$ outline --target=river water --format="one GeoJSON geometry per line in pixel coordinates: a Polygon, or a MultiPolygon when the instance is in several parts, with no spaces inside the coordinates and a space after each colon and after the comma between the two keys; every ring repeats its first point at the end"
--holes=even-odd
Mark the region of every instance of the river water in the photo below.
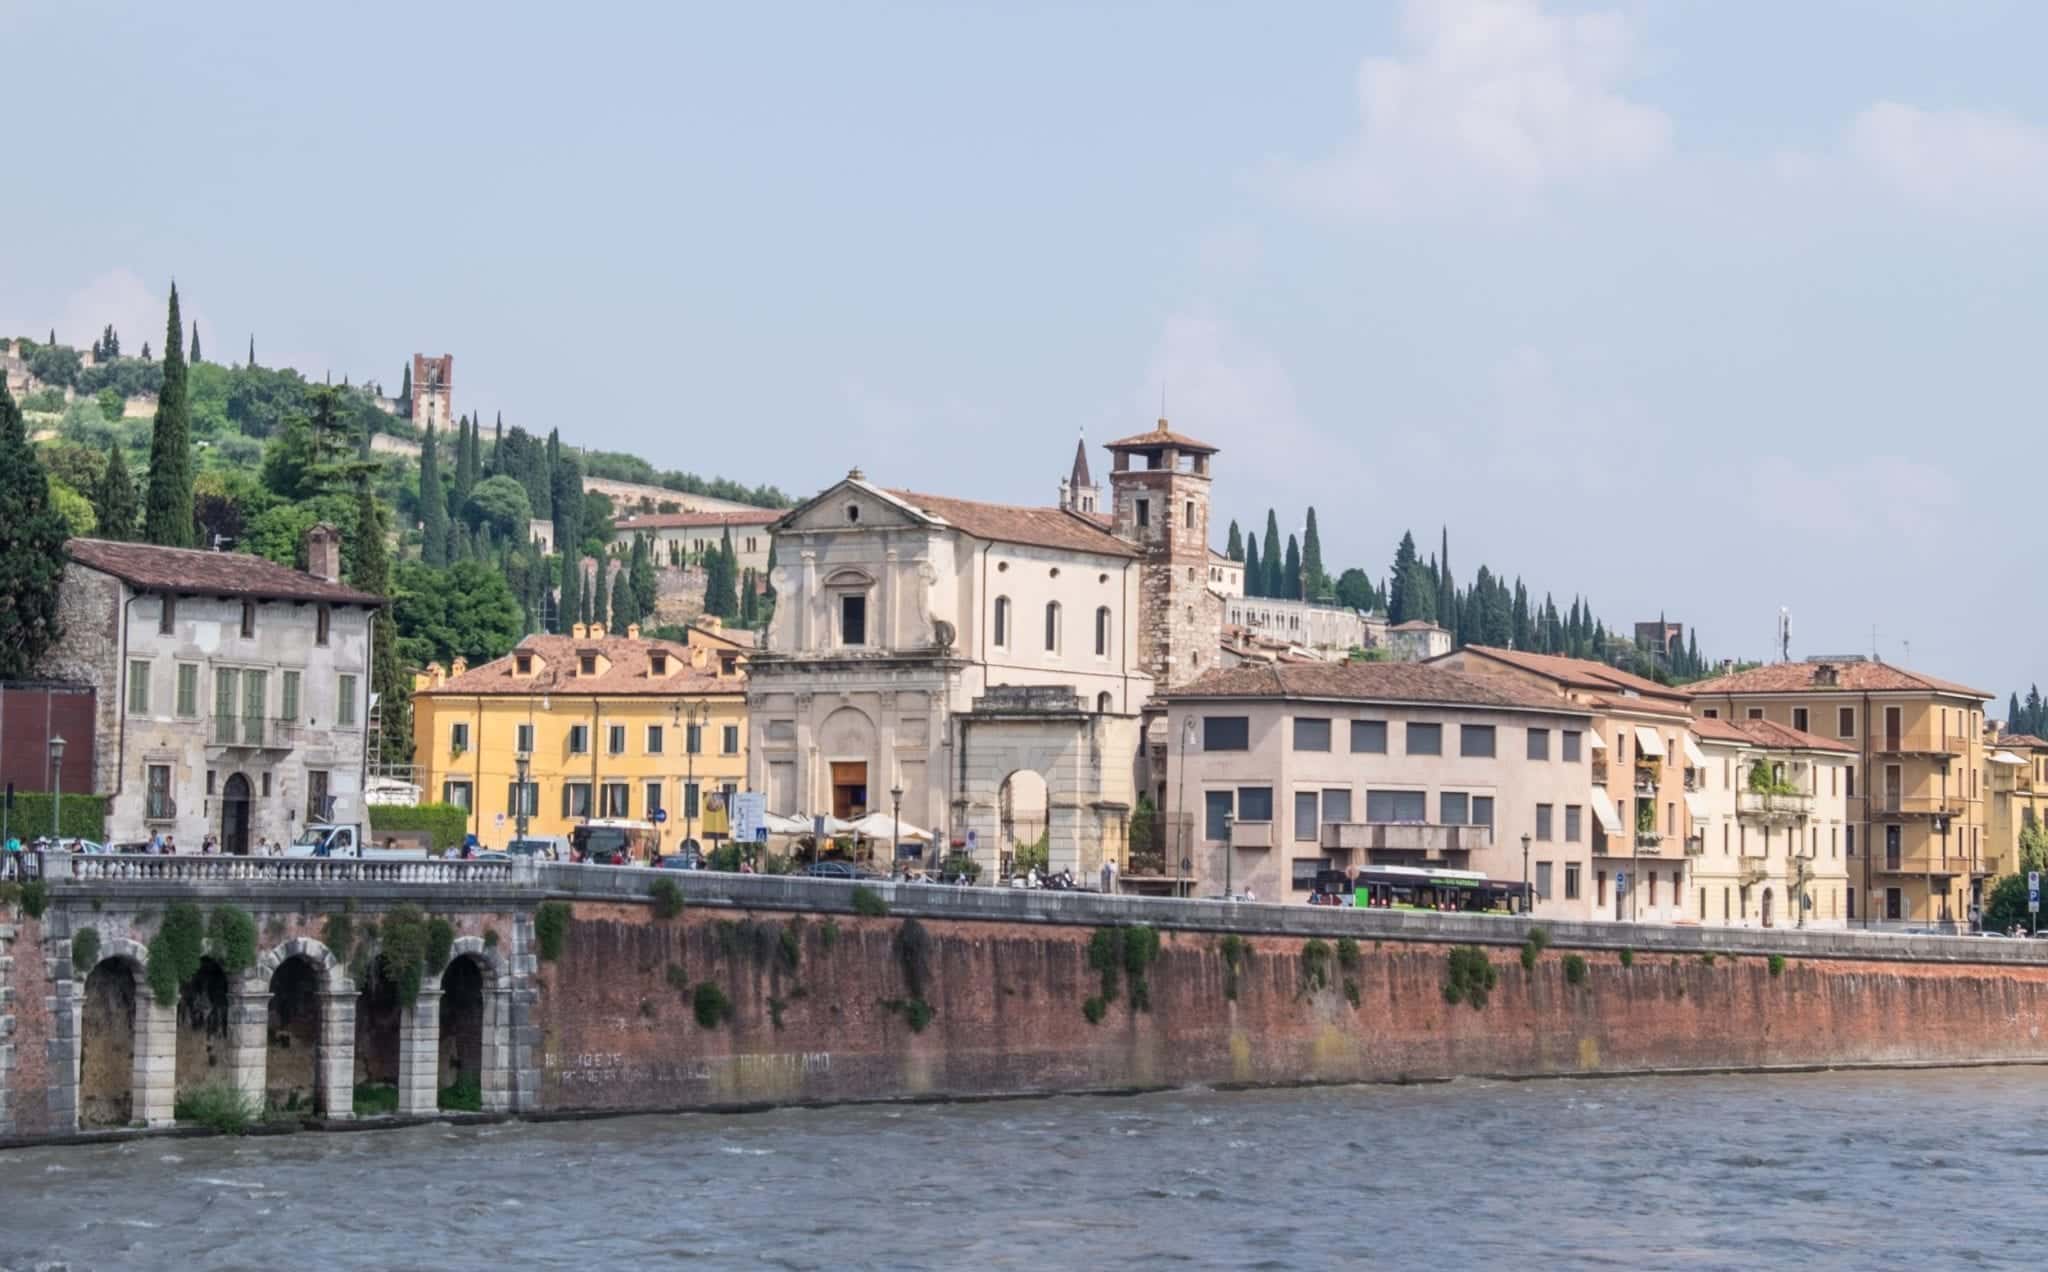
{"type": "Polygon", "coordinates": [[[1397,1268],[1831,1268],[2040,1266],[2048,1153],[2048,1070],[1992,1069],[1303,1089],[654,1117],[243,1139],[164,1139],[0,1154],[0,1268],[219,1269],[775,1267],[1190,1267],[1319,1268],[1360,1261],[1397,1268]]]}

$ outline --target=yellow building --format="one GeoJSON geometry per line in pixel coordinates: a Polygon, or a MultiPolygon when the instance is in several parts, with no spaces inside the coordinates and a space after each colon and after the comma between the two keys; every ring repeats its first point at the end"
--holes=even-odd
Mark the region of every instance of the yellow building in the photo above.
{"type": "Polygon", "coordinates": [[[1844,777],[1849,782],[1845,853],[1849,879],[1845,916],[1851,925],[1958,931],[1973,923],[1996,852],[1986,833],[1990,785],[1983,734],[1986,693],[1859,656],[1768,664],[1688,686],[1695,710],[1703,719],[1764,720],[1853,745],[1856,754],[1844,777]]]}
{"type": "Polygon", "coordinates": [[[2017,873],[2022,869],[2019,846],[2020,836],[2025,826],[2048,824],[2048,741],[2029,735],[2006,734],[1987,742],[1987,770],[1989,781],[1985,859],[1986,872],[1994,877],[2017,873]]]}
{"type": "Polygon", "coordinates": [[[469,809],[471,829],[487,847],[501,847],[517,834],[522,781],[527,836],[562,836],[592,817],[654,824],[665,809],[666,819],[656,827],[664,852],[705,834],[707,812],[713,813],[713,831],[724,827],[710,797],[742,789],[746,770],[746,678],[743,649],[714,630],[690,629],[688,643],[642,639],[636,626],[620,637],[578,624],[569,635],[529,635],[507,656],[471,669],[460,658],[447,670],[434,663],[415,679],[413,703],[415,761],[423,796],[469,809]]]}

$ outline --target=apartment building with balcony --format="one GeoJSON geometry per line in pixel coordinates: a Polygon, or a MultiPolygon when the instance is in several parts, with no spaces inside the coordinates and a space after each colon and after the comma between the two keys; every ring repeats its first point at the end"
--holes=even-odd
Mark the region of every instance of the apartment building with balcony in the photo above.
{"type": "Polygon", "coordinates": [[[1952,931],[1967,929],[1981,903],[1989,870],[1986,846],[1987,771],[1983,710],[1988,693],[1858,655],[1764,665],[1696,683],[1687,690],[1701,719],[1762,720],[1851,744],[1857,752],[1847,771],[1845,918],[1850,925],[1952,931]]]}
{"type": "Polygon", "coordinates": [[[370,631],[383,600],[340,583],[341,538],[332,526],[319,525],[307,534],[308,571],[299,571],[255,556],[86,539],[70,539],[58,606],[65,637],[43,660],[40,671],[53,679],[94,685],[98,691],[93,790],[107,797],[106,833],[113,842],[139,841],[157,833],[173,836],[182,851],[196,851],[211,832],[227,852],[244,853],[262,839],[289,840],[310,820],[361,821],[369,708],[370,631]]]}
{"type": "Polygon", "coordinates": [[[1590,760],[1586,798],[1593,817],[1590,836],[1592,904],[1597,917],[1642,921],[1681,921],[1690,911],[1686,844],[1693,836],[1687,794],[1694,789],[1703,760],[1692,734],[1689,705],[1683,692],[1596,661],[1482,646],[1466,646],[1427,664],[1506,681],[1555,696],[1595,717],[1587,736],[1590,760]]]}
{"type": "Polygon", "coordinates": [[[2020,848],[2021,834],[2030,826],[2048,824],[2048,740],[2025,734],[2002,734],[1986,742],[1985,768],[1987,787],[1985,806],[1984,873],[1994,878],[2023,870],[2020,848]]]}
{"type": "Polygon", "coordinates": [[[748,723],[746,660],[727,642],[692,628],[690,644],[646,638],[631,624],[623,635],[608,634],[604,625],[574,625],[567,635],[531,634],[504,657],[471,668],[458,658],[449,669],[433,663],[414,679],[413,714],[416,768],[428,797],[469,809],[471,831],[487,844],[500,847],[515,835],[523,811],[528,836],[562,836],[593,817],[631,821],[657,828],[665,852],[705,833],[708,812],[746,784],[748,723]]]}
{"type": "Polygon", "coordinates": [[[1764,720],[1729,720],[1716,717],[1693,722],[1701,759],[1686,797],[1692,815],[1693,835],[1686,845],[1691,864],[1691,921],[1707,926],[1840,928],[1847,924],[1848,860],[1844,851],[1848,822],[1847,774],[1857,752],[1851,743],[1805,733],[1764,720]]]}
{"type": "Polygon", "coordinates": [[[1492,879],[1533,884],[1536,915],[1564,919],[1593,918],[1588,782],[1590,711],[1543,690],[1418,663],[1282,663],[1214,670],[1168,695],[1167,798],[1193,816],[1191,859],[1197,895],[1213,895],[1228,884],[1264,900],[1301,900],[1319,870],[1391,865],[1478,871],[1492,879]]]}

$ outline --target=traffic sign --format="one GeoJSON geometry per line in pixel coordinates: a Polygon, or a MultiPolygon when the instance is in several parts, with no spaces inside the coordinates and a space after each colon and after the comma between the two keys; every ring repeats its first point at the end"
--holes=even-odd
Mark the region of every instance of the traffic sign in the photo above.
{"type": "Polygon", "coordinates": [[[744,791],[735,793],[731,800],[732,832],[734,840],[760,842],[766,829],[765,816],[765,798],[761,793],[744,791]]]}
{"type": "Polygon", "coordinates": [[[971,828],[966,831],[965,840],[965,845],[967,850],[970,854],[976,851],[978,840],[977,831],[971,828]]]}
{"type": "Polygon", "coordinates": [[[652,819],[657,825],[665,823],[668,819],[668,813],[666,808],[657,808],[653,814],[652,819]]]}
{"type": "Polygon", "coordinates": [[[2040,871],[2029,871],[2027,876],[2028,890],[2028,906],[2030,913],[2038,913],[2040,909],[2040,871]]]}
{"type": "Polygon", "coordinates": [[[1615,886],[1617,895],[1625,895],[1627,890],[1627,875],[1625,871],[1617,871],[1615,877],[1615,886]]]}

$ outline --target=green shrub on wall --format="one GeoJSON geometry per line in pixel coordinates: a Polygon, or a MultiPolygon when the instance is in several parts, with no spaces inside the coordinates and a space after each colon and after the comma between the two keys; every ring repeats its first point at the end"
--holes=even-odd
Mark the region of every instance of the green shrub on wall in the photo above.
{"type": "MultiPolygon", "coordinates": [[[[65,793],[62,798],[58,835],[63,839],[80,838],[101,843],[105,841],[105,798],[97,795],[65,793]]],[[[13,810],[8,815],[8,834],[27,842],[50,833],[53,797],[47,793],[16,792],[13,810]]]]}
{"type": "Polygon", "coordinates": [[[444,853],[460,844],[468,830],[469,813],[455,805],[430,803],[411,807],[373,805],[370,809],[370,843],[380,845],[384,834],[423,831],[430,835],[433,853],[444,853]]]}

